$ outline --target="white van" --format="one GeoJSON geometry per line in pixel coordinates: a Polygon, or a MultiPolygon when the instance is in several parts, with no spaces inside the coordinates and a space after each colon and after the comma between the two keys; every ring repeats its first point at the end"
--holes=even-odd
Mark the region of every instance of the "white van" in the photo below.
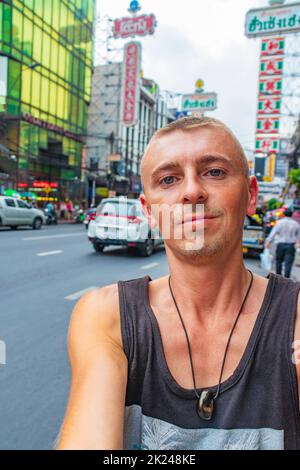
{"type": "Polygon", "coordinates": [[[8,226],[15,229],[19,226],[30,226],[36,230],[41,229],[42,225],[46,223],[46,218],[43,212],[39,209],[34,208],[29,204],[22,200],[17,198],[5,196],[0,196],[0,226],[8,226]]]}

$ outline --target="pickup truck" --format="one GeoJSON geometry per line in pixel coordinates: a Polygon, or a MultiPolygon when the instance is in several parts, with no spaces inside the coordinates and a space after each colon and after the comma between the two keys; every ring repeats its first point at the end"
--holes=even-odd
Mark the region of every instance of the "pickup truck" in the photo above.
{"type": "Polygon", "coordinates": [[[263,225],[259,224],[249,216],[246,216],[244,221],[243,238],[243,254],[252,255],[259,255],[263,252],[264,248],[265,233],[263,225]]]}

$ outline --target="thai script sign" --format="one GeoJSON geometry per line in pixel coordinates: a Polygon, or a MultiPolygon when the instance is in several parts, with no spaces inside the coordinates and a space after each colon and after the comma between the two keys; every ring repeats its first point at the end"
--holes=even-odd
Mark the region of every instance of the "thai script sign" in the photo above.
{"type": "Polygon", "coordinates": [[[134,17],[127,17],[115,20],[114,23],[113,34],[114,38],[125,38],[138,36],[142,36],[154,34],[155,29],[157,24],[156,17],[152,14],[148,15],[142,15],[134,17]]]}
{"type": "Polygon", "coordinates": [[[217,93],[203,93],[201,94],[190,94],[182,96],[182,111],[189,111],[193,112],[204,111],[211,111],[217,108],[217,93]]]}
{"type": "Polygon", "coordinates": [[[300,31],[300,3],[289,4],[275,7],[276,6],[257,9],[253,9],[248,12],[246,16],[245,33],[247,37],[257,37],[278,34],[295,33],[300,31]]]}
{"type": "Polygon", "coordinates": [[[129,42],[124,47],[123,76],[122,101],[122,109],[121,113],[123,126],[134,126],[138,118],[138,112],[140,89],[140,79],[141,57],[141,44],[138,42],[129,42]]]}

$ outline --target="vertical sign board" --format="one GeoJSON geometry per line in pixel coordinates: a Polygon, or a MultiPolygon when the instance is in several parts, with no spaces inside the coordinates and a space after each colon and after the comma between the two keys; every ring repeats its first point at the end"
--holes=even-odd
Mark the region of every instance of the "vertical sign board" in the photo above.
{"type": "Polygon", "coordinates": [[[124,47],[123,73],[122,96],[121,119],[124,126],[130,127],[135,125],[138,119],[139,106],[140,86],[141,55],[141,43],[133,41],[128,43],[124,47]]]}
{"type": "Polygon", "coordinates": [[[276,155],[279,149],[279,136],[280,118],[281,98],[283,74],[285,37],[274,37],[269,39],[263,39],[261,45],[258,100],[256,127],[256,153],[268,155],[265,167],[265,177],[270,181],[274,179],[275,171],[276,155]]]}
{"type": "Polygon", "coordinates": [[[6,101],[7,91],[7,79],[8,61],[7,57],[1,56],[0,57],[0,105],[4,105],[6,101]]]}

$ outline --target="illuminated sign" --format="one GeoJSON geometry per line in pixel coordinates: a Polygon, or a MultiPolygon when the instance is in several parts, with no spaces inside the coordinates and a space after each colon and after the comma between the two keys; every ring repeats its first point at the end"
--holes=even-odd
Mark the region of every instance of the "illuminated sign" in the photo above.
{"type": "Polygon", "coordinates": [[[51,183],[44,181],[35,181],[37,182],[33,182],[33,187],[36,188],[56,188],[58,187],[58,183],[51,183]]]}

